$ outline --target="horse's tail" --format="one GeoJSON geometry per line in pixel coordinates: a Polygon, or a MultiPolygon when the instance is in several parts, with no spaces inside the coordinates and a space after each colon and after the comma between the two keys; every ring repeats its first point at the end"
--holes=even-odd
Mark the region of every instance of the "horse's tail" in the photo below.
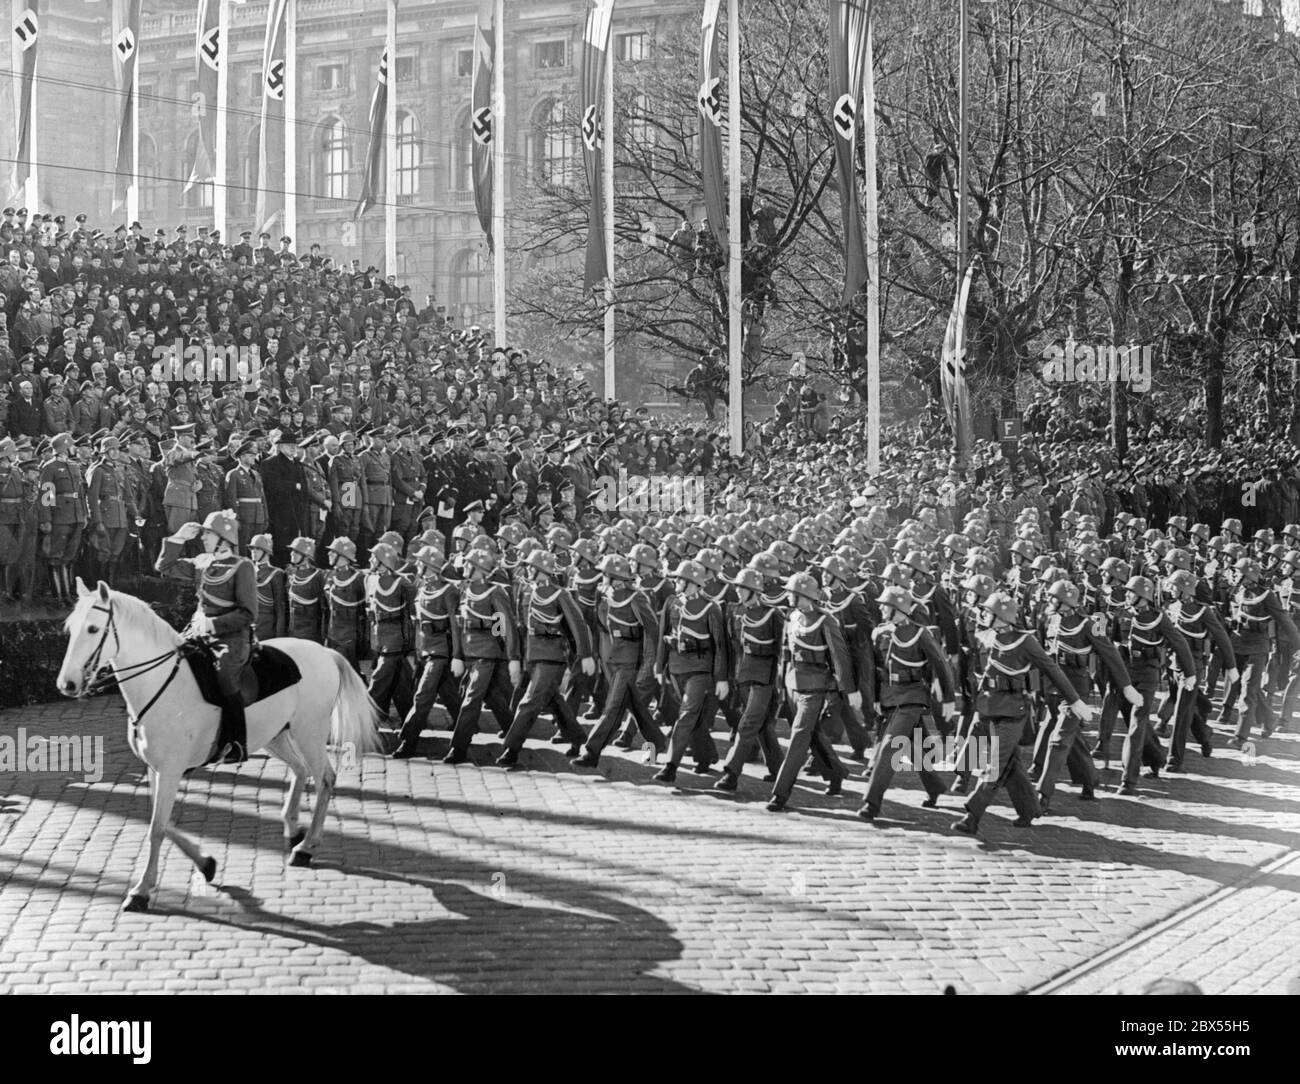
{"type": "Polygon", "coordinates": [[[331,651],[339,676],[339,694],[332,715],[331,741],[335,746],[354,749],[357,758],[367,753],[379,751],[382,747],[379,735],[379,711],[370,696],[366,685],[351,664],[339,652],[331,651]]]}

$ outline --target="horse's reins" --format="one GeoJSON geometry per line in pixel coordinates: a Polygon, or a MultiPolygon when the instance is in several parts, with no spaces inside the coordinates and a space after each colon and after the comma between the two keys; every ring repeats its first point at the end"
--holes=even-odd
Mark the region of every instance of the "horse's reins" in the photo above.
{"type": "MultiPolygon", "coordinates": [[[[158,701],[177,675],[182,659],[178,648],[174,648],[151,659],[122,668],[125,674],[114,669],[112,677],[90,681],[82,695],[89,696],[115,685],[120,688],[125,682],[144,675],[162,665],[168,658],[176,657],[171,673],[140,712],[131,719],[132,726],[136,726],[144,716],[158,701]]],[[[121,648],[120,638],[115,627],[115,615],[111,600],[107,607],[95,605],[91,609],[107,614],[107,619],[99,643],[85,665],[85,670],[96,673],[101,669],[99,663],[106,645],[108,634],[112,631],[115,642],[115,652],[121,648]]]]}

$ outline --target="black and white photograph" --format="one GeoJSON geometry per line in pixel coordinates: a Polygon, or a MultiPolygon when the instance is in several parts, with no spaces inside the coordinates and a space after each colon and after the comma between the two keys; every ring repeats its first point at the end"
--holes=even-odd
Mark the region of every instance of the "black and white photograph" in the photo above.
{"type": "Polygon", "coordinates": [[[412,1028],[389,995],[874,995],[868,1043],[918,1020],[986,1047],[1018,994],[1023,1028],[1061,1039],[1064,1013],[1091,1063],[1246,1060],[1286,1034],[1261,1015],[1278,995],[1300,995],[1300,0],[0,0],[8,42],[0,98],[0,992],[37,1022],[23,1032],[40,1057],[97,1056],[168,1068],[164,1047],[263,1031],[272,1009],[233,1007],[210,1025],[171,995],[282,995],[326,1039],[371,1014],[387,1051],[412,1028]]]}

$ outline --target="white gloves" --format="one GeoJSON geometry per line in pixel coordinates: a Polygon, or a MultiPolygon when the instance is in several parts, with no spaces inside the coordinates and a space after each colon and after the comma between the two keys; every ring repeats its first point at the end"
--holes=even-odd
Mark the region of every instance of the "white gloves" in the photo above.
{"type": "Polygon", "coordinates": [[[1091,722],[1095,712],[1083,700],[1077,700],[1070,705],[1070,711],[1085,723],[1091,722]]]}
{"type": "Polygon", "coordinates": [[[862,705],[862,696],[860,692],[856,691],[848,694],[847,700],[850,707],[858,711],[862,705]]]}
{"type": "Polygon", "coordinates": [[[1195,675],[1189,675],[1182,680],[1181,684],[1183,689],[1187,691],[1190,691],[1195,689],[1197,685],[1197,679],[1195,675]]]}
{"type": "Polygon", "coordinates": [[[593,676],[596,671],[596,667],[594,659],[590,657],[582,658],[581,664],[581,668],[584,675],[593,676]]]}
{"type": "Polygon", "coordinates": [[[945,719],[952,719],[955,715],[955,702],[944,702],[941,706],[941,713],[945,719]]]}
{"type": "Polygon", "coordinates": [[[196,613],[191,623],[191,628],[196,635],[202,637],[209,637],[215,634],[213,618],[201,613],[196,613]]]}
{"type": "Polygon", "coordinates": [[[1131,685],[1123,688],[1123,694],[1127,702],[1132,706],[1139,707],[1143,704],[1144,700],[1143,695],[1131,685]]]}
{"type": "Polygon", "coordinates": [[[465,664],[463,660],[459,659],[452,659],[450,665],[450,669],[453,676],[460,679],[465,673],[465,664]]]}
{"type": "Polygon", "coordinates": [[[511,682],[513,686],[518,686],[522,679],[522,667],[520,662],[516,660],[510,660],[508,668],[511,682]]]}
{"type": "Polygon", "coordinates": [[[1240,676],[1238,669],[1234,667],[1226,672],[1225,676],[1229,685],[1235,684],[1239,680],[1240,676]]]}
{"type": "Polygon", "coordinates": [[[718,700],[725,700],[729,692],[729,684],[725,681],[718,681],[715,686],[715,694],[718,700]]]}

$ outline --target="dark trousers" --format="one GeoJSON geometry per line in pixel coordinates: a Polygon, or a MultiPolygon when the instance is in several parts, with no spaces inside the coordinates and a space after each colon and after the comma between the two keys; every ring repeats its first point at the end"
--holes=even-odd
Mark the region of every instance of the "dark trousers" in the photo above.
{"type": "Polygon", "coordinates": [[[435,700],[440,700],[454,724],[461,707],[459,684],[451,675],[449,658],[430,656],[422,661],[411,706],[405,717],[398,739],[403,742],[417,741],[421,732],[425,728],[435,700]]]}
{"type": "Polygon", "coordinates": [[[1165,760],[1164,753],[1150,723],[1150,717],[1153,711],[1156,686],[1145,682],[1134,686],[1143,695],[1143,703],[1139,706],[1128,705],[1128,726],[1122,753],[1123,781],[1129,783],[1136,782],[1142,764],[1155,768],[1163,767],[1165,760]]]}
{"type": "Polygon", "coordinates": [[[567,666],[564,662],[538,661],[529,666],[527,690],[519,704],[505,737],[504,750],[518,752],[523,745],[541,711],[550,710],[558,729],[571,744],[577,745],[585,741],[585,733],[578,724],[573,711],[566,699],[560,693],[560,685],[567,666]]]}
{"type": "Polygon", "coordinates": [[[713,719],[705,714],[714,682],[711,672],[676,675],[670,675],[669,679],[680,705],[669,738],[668,763],[673,766],[679,764],[689,744],[695,753],[696,759],[706,766],[716,761],[717,757],[710,731],[713,719]],[[700,759],[701,751],[707,752],[707,759],[700,759]]]}
{"type": "Polygon", "coordinates": [[[502,729],[511,722],[511,701],[513,690],[508,674],[508,663],[506,659],[476,659],[466,661],[467,671],[462,703],[453,730],[451,751],[464,755],[478,730],[482,708],[485,704],[493,713],[502,729]]]}
{"type": "Polygon", "coordinates": [[[216,655],[216,675],[218,686],[223,698],[218,749],[230,742],[237,742],[247,750],[246,719],[240,688],[240,679],[250,657],[252,636],[250,630],[220,638],[219,642],[225,646],[225,651],[216,655]]]}
{"type": "MultiPolygon", "coordinates": [[[[1249,738],[1253,724],[1257,722],[1266,734],[1273,730],[1274,718],[1263,684],[1267,667],[1267,653],[1244,655],[1238,657],[1240,697],[1237,701],[1238,719],[1236,737],[1243,740],[1249,738]]],[[[1229,697],[1225,697],[1225,713],[1229,697]]]]}
{"type": "Polygon", "coordinates": [[[390,706],[395,703],[399,715],[404,719],[410,713],[413,703],[414,684],[410,666],[404,653],[398,652],[381,652],[375,660],[370,676],[369,688],[370,696],[386,719],[390,706]]]}
{"type": "MultiPolygon", "coordinates": [[[[918,747],[915,737],[920,736],[919,747],[923,753],[938,757],[941,752],[941,741],[938,729],[925,705],[906,704],[887,709],[883,738],[877,745],[871,769],[865,802],[879,808],[896,772],[898,760],[903,750],[911,752],[918,747]]],[[[930,798],[936,798],[945,791],[937,772],[921,763],[914,763],[913,768],[918,771],[923,786],[930,798]]]]}
{"type": "Polygon", "coordinates": [[[1039,808],[1033,785],[1025,769],[1019,745],[1027,726],[1028,708],[1027,699],[1024,712],[1015,718],[993,717],[983,720],[987,726],[996,760],[988,764],[984,776],[970,796],[965,808],[977,820],[984,814],[1000,788],[1005,787],[1015,809],[1020,816],[1029,817],[1038,816],[1039,808]]]}
{"type": "MultiPolygon", "coordinates": [[[[1068,769],[1071,781],[1087,790],[1095,789],[1100,781],[1100,775],[1088,751],[1082,728],[1082,720],[1069,711],[1063,699],[1056,695],[1047,694],[1048,723],[1041,729],[1036,748],[1035,762],[1038,778],[1037,790],[1045,798],[1050,798],[1063,769],[1068,769]]],[[[1080,695],[1080,699],[1087,699],[1086,688],[1080,695]]],[[[1073,671],[1066,672],[1073,678],[1073,671]]]]}
{"type": "Polygon", "coordinates": [[[1198,659],[1198,684],[1195,690],[1175,690],[1168,702],[1173,713],[1174,723],[1168,759],[1171,766],[1181,766],[1184,758],[1187,738],[1189,733],[1203,746],[1213,745],[1213,735],[1207,723],[1210,702],[1203,688],[1205,681],[1204,674],[1206,669],[1203,661],[1198,659]]]}
{"type": "Polygon", "coordinates": [[[621,722],[625,712],[631,711],[632,719],[643,738],[652,743],[660,753],[668,746],[665,736],[654,720],[648,705],[644,700],[636,683],[637,668],[633,666],[614,666],[605,669],[608,687],[601,716],[586,741],[586,753],[598,757],[621,722]]]}
{"type": "Polygon", "coordinates": [[[823,729],[823,717],[830,701],[839,694],[829,691],[796,691],[791,694],[794,704],[794,718],[791,729],[791,738],[775,782],[773,792],[775,796],[788,799],[800,772],[811,752],[815,753],[831,778],[845,778],[848,774],[823,729]]]}
{"type": "Polygon", "coordinates": [[[756,745],[761,749],[768,771],[774,775],[779,772],[783,757],[775,726],[780,697],[778,687],[772,684],[749,683],[741,686],[744,697],[744,705],[732,744],[723,762],[723,770],[739,777],[756,745]]]}

